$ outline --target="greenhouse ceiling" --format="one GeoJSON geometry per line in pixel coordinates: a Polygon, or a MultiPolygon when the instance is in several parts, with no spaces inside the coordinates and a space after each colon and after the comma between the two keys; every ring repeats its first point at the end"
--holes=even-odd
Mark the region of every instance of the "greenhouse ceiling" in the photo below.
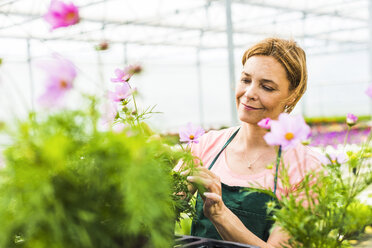
{"type": "Polygon", "coordinates": [[[369,8],[369,0],[279,0],[135,0],[78,0],[72,1],[80,8],[81,23],[67,29],[61,29],[51,32],[42,17],[48,7],[49,1],[41,0],[1,0],[0,5],[0,39],[34,39],[51,42],[57,40],[89,42],[95,43],[104,40],[114,43],[136,44],[149,46],[160,45],[183,47],[195,47],[203,49],[225,49],[228,45],[227,34],[231,31],[233,35],[233,44],[235,48],[244,47],[262,38],[273,35],[300,40],[309,54],[320,54],[364,50],[368,48],[370,31],[369,8]],[[231,17],[227,10],[231,9],[231,17]]]}

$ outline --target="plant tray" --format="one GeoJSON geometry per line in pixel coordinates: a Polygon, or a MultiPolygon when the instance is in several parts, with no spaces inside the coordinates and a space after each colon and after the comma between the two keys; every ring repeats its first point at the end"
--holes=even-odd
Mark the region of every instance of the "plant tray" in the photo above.
{"type": "Polygon", "coordinates": [[[175,243],[174,248],[260,248],[256,246],[247,245],[239,243],[219,240],[211,239],[201,237],[182,235],[184,236],[175,236],[175,243]]]}

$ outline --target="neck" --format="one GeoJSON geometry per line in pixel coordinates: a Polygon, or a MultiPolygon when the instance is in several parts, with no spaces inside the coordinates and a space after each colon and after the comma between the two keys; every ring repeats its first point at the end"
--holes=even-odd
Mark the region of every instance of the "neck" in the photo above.
{"type": "Polygon", "coordinates": [[[247,149],[251,151],[256,150],[272,148],[275,149],[275,148],[267,144],[263,137],[267,132],[268,131],[264,129],[255,124],[251,124],[245,123],[244,122],[240,125],[240,129],[237,135],[236,140],[236,144],[243,148],[244,150],[247,149]]]}

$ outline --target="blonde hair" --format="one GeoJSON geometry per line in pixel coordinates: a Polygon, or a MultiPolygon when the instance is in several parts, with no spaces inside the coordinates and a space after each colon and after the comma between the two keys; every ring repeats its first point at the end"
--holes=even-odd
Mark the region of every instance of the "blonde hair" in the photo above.
{"type": "Polygon", "coordinates": [[[288,40],[277,38],[267,38],[257,43],[247,50],[245,52],[242,58],[242,62],[243,66],[248,59],[253,56],[259,55],[266,56],[271,56],[277,60],[284,68],[286,72],[287,78],[290,82],[289,89],[291,92],[290,96],[285,100],[290,102],[290,104],[286,105],[284,111],[290,113],[305,92],[307,87],[307,79],[306,56],[304,50],[298,46],[296,42],[292,40],[288,40]]]}

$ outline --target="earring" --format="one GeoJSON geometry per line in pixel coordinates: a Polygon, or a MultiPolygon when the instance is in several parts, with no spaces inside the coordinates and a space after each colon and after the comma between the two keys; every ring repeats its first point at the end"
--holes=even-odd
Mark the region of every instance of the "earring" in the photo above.
{"type": "Polygon", "coordinates": [[[285,105],[284,109],[286,113],[290,113],[293,107],[290,105],[285,105]]]}

